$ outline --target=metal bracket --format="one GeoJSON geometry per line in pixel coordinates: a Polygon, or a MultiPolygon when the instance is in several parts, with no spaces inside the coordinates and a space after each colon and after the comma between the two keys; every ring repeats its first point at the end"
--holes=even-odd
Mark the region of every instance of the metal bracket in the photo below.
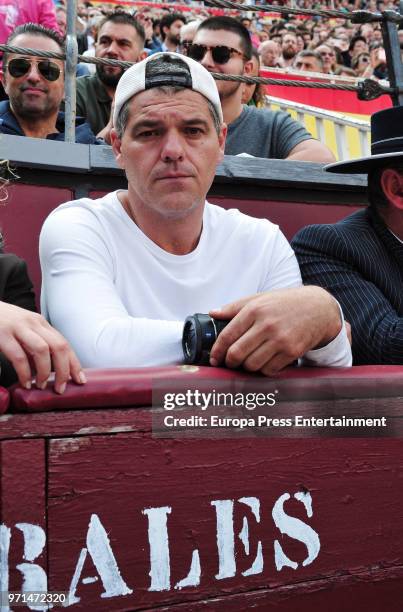
{"type": "Polygon", "coordinates": [[[370,101],[376,99],[385,93],[384,89],[379,85],[377,81],[368,78],[364,80],[357,83],[357,96],[359,100],[370,101]]]}

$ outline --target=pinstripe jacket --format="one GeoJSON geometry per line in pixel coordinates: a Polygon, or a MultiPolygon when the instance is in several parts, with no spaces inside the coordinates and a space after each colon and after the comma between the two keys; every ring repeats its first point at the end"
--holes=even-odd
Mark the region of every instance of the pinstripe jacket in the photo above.
{"type": "Polygon", "coordinates": [[[303,229],[294,237],[292,244],[299,262],[304,283],[319,285],[329,290],[341,304],[345,317],[352,325],[353,349],[353,364],[403,364],[403,245],[389,230],[377,213],[371,207],[354,213],[345,219],[333,225],[313,225],[303,229]]]}

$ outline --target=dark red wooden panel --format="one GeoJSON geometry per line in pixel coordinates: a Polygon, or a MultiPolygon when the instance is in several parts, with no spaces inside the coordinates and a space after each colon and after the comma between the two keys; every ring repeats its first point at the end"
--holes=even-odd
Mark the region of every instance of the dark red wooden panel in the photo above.
{"type": "MultiPolygon", "coordinates": [[[[301,589],[311,593],[310,602],[317,602],[317,610],[327,609],[326,589],[342,589],[343,576],[356,576],[338,596],[337,602],[349,601],[348,593],[362,597],[365,590],[359,583],[366,580],[376,568],[384,569],[386,585],[372,591],[379,599],[398,594],[397,582],[387,583],[387,571],[401,571],[403,564],[403,495],[401,486],[403,471],[403,440],[307,440],[252,439],[246,440],[162,440],[138,433],[51,440],[49,457],[49,506],[48,521],[50,584],[52,589],[68,590],[82,550],[92,546],[86,535],[91,518],[113,553],[121,579],[132,594],[101,598],[104,588],[99,576],[102,556],[93,549],[93,558],[87,552],[77,584],[76,596],[82,598],[71,609],[105,611],[146,609],[181,602],[201,600],[270,588],[273,592],[273,604],[285,600],[278,609],[294,611],[308,608],[284,608],[293,593],[284,589],[277,598],[275,588],[312,584],[301,589]],[[150,592],[150,550],[148,530],[149,508],[166,507],[170,566],[169,589],[150,592]],[[271,515],[276,501],[287,492],[292,497],[284,504],[285,512],[309,525],[319,535],[321,547],[318,556],[304,568],[301,564],[307,555],[306,545],[278,532],[271,515]],[[216,509],[212,501],[234,500],[235,576],[216,579],[219,565],[216,509]],[[200,585],[179,590],[173,587],[188,574],[193,549],[199,550],[201,568],[200,585]],[[279,540],[286,555],[300,565],[297,569],[275,569],[274,540],[279,540]],[[258,539],[262,544],[264,567],[260,574],[243,576],[255,557],[258,539]],[[238,536],[242,528],[244,516],[249,520],[250,552],[248,556],[238,536]],[[260,501],[260,523],[256,522],[250,509],[239,500],[254,497],[260,501]],[[309,518],[302,503],[293,498],[294,493],[311,494],[313,515],[309,518]]],[[[246,610],[246,600],[241,599],[227,610],[246,610]]],[[[367,587],[366,606],[354,608],[372,611],[370,592],[367,587]]]]}
{"type": "Polygon", "coordinates": [[[14,253],[26,260],[31,278],[34,284],[37,300],[39,300],[41,280],[38,251],[38,239],[43,222],[50,212],[61,203],[72,199],[72,192],[68,189],[44,186],[28,185],[16,182],[7,187],[8,199],[0,207],[0,228],[4,236],[6,252],[14,253]]]}
{"type": "Polygon", "coordinates": [[[199,602],[188,602],[182,604],[159,608],[159,612],[243,612],[250,609],[254,612],[362,612],[402,612],[402,590],[403,568],[394,570],[378,570],[327,580],[320,580],[283,587],[216,598],[199,602]]]}
{"type": "MultiPolygon", "coordinates": [[[[300,196],[297,189],[295,187],[295,195],[296,201],[288,201],[240,199],[216,196],[209,197],[209,201],[222,207],[227,209],[234,208],[238,209],[244,213],[259,218],[267,218],[274,223],[279,225],[283,232],[289,240],[295,235],[298,230],[310,224],[329,223],[333,223],[347,216],[362,207],[354,205],[349,205],[349,201],[337,204],[298,201],[300,196]]],[[[106,192],[95,191],[90,193],[90,197],[95,198],[102,197],[106,192]]]]}
{"type": "MultiPolygon", "coordinates": [[[[290,241],[298,230],[310,224],[333,223],[347,216],[362,207],[348,205],[348,201],[343,204],[336,204],[304,202],[297,201],[293,202],[281,201],[244,200],[238,200],[234,198],[215,197],[211,197],[210,201],[226,209],[233,208],[237,208],[246,214],[260,218],[267,218],[274,223],[279,225],[282,231],[290,241]]],[[[298,196],[298,191],[296,190],[296,199],[298,196]]]]}
{"type": "MultiPolygon", "coordinates": [[[[0,441],[0,524],[10,532],[8,562],[10,590],[21,591],[23,579],[21,572],[17,570],[17,565],[32,560],[24,557],[30,536],[40,540],[46,532],[46,486],[45,441],[41,439],[31,440],[21,440],[0,441]],[[26,524],[35,526],[24,533],[23,529],[17,527],[18,524],[26,524]]],[[[43,550],[31,561],[46,570],[47,566],[46,549],[46,539],[43,539],[43,550]]]]}

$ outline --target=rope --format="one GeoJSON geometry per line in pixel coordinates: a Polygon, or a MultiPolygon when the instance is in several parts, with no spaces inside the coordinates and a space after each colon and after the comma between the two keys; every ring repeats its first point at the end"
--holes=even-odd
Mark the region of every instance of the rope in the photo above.
{"type": "Polygon", "coordinates": [[[265,5],[262,7],[261,5],[251,4],[246,5],[235,2],[231,0],[209,0],[209,4],[221,8],[234,9],[243,12],[247,11],[256,12],[274,12],[282,14],[290,14],[301,15],[329,17],[337,17],[345,19],[350,19],[355,12],[349,13],[335,10],[328,9],[330,10],[305,9],[273,5],[265,5]]]}
{"type": "MultiPolygon", "coordinates": [[[[382,85],[371,79],[366,79],[357,85],[347,84],[340,84],[321,82],[293,80],[261,77],[256,77],[237,75],[230,75],[211,72],[212,76],[217,80],[234,81],[250,84],[297,86],[315,89],[329,89],[356,92],[361,99],[371,100],[384,94],[390,94],[396,91],[396,89],[382,85]]],[[[63,60],[67,59],[65,54],[49,51],[45,51],[22,47],[17,47],[9,45],[0,45],[0,51],[6,51],[11,53],[63,60]]],[[[91,57],[78,55],[78,61],[98,65],[116,66],[128,69],[134,62],[123,61],[104,58],[91,57]]]]}
{"type": "Polygon", "coordinates": [[[365,23],[387,21],[391,21],[397,24],[403,23],[403,15],[393,10],[386,10],[378,13],[374,13],[364,10],[359,10],[347,12],[329,9],[324,10],[314,9],[308,9],[271,5],[265,5],[264,8],[260,5],[252,4],[248,5],[240,4],[231,0],[209,0],[209,4],[216,7],[242,11],[243,12],[247,11],[264,13],[269,12],[274,12],[287,15],[291,14],[294,15],[319,16],[326,18],[332,17],[337,18],[341,18],[345,20],[350,20],[354,23],[365,23]]]}

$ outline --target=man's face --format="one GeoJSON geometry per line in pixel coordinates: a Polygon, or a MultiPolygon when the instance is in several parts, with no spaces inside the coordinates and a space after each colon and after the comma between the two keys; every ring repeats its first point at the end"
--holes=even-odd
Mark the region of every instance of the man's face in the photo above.
{"type": "MultiPolygon", "coordinates": [[[[47,80],[41,73],[38,64],[43,58],[11,53],[7,59],[7,66],[15,58],[26,58],[31,64],[27,72],[19,77],[15,77],[10,74],[8,67],[4,69],[4,88],[10,99],[11,108],[17,117],[26,119],[47,118],[58,111],[64,94],[64,66],[62,61],[51,58],[51,62],[60,68],[60,77],[54,81],[47,80]]],[[[56,42],[49,38],[42,36],[38,36],[26,33],[18,36],[11,42],[16,46],[60,53],[61,50],[56,42]]]]}
{"type": "Polygon", "coordinates": [[[343,26],[339,26],[334,29],[334,33],[336,37],[344,36],[348,34],[347,31],[347,29],[343,26]]]}
{"type": "Polygon", "coordinates": [[[296,55],[297,51],[297,39],[295,35],[289,34],[285,34],[282,40],[282,54],[285,60],[292,59],[296,55]]]}
{"type": "Polygon", "coordinates": [[[77,6],[77,12],[78,16],[79,16],[86,19],[88,16],[88,9],[85,4],[81,3],[80,2],[77,6]]]}
{"type": "MultiPolygon", "coordinates": [[[[375,29],[373,32],[373,39],[371,39],[375,42],[381,42],[383,38],[381,29],[375,29]]],[[[399,30],[398,33],[402,32],[402,30],[399,30]]],[[[399,39],[400,41],[400,37],[399,35],[399,39]]]]}
{"type": "Polygon", "coordinates": [[[56,11],[56,20],[59,28],[62,35],[65,35],[67,27],[67,15],[64,11],[60,9],[56,11]]]}
{"type": "MultiPolygon", "coordinates": [[[[202,28],[197,31],[193,43],[212,47],[222,45],[239,51],[239,53],[232,53],[228,62],[224,64],[215,63],[210,49],[208,50],[200,63],[210,72],[237,75],[249,74],[253,66],[251,61],[245,61],[242,55],[243,53],[240,37],[236,33],[224,30],[211,30],[202,28]]],[[[235,94],[242,86],[241,82],[231,81],[223,81],[217,80],[216,82],[220,97],[222,101],[229,98],[235,94]]]]}
{"type": "Polygon", "coordinates": [[[317,60],[314,56],[307,56],[301,57],[297,56],[295,63],[295,69],[310,72],[322,72],[322,68],[317,60]]]}
{"type": "Polygon", "coordinates": [[[330,70],[333,65],[336,61],[336,56],[335,52],[332,48],[327,45],[321,45],[316,48],[316,52],[320,54],[322,58],[324,69],[328,70],[329,69],[330,70]]]}
{"type": "Polygon", "coordinates": [[[172,23],[170,27],[165,29],[165,33],[167,38],[174,44],[178,45],[180,41],[180,30],[184,23],[182,20],[178,19],[172,23]]]}
{"type": "MultiPolygon", "coordinates": [[[[108,21],[102,26],[99,32],[97,42],[95,46],[95,53],[96,57],[135,62],[142,58],[143,44],[134,27],[128,24],[115,23],[108,21]]],[[[108,87],[115,88],[124,71],[121,67],[103,66],[97,65],[96,70],[101,81],[108,87]]]]}
{"type": "Polygon", "coordinates": [[[368,52],[368,45],[365,41],[357,40],[354,45],[353,50],[352,48],[351,55],[352,57],[356,56],[361,53],[368,52]]]}
{"type": "Polygon", "coordinates": [[[265,66],[272,67],[277,65],[279,56],[279,49],[278,44],[272,41],[267,41],[263,43],[259,49],[259,52],[261,56],[262,65],[265,66]]]}
{"type": "Polygon", "coordinates": [[[214,178],[216,166],[223,156],[226,128],[222,128],[219,136],[216,132],[206,99],[199,93],[187,89],[171,95],[158,89],[150,89],[135,96],[131,101],[129,119],[121,141],[112,129],[112,146],[119,166],[125,170],[129,185],[129,197],[135,215],[137,209],[153,218],[157,215],[169,218],[182,218],[204,204],[207,192],[214,178]]]}

